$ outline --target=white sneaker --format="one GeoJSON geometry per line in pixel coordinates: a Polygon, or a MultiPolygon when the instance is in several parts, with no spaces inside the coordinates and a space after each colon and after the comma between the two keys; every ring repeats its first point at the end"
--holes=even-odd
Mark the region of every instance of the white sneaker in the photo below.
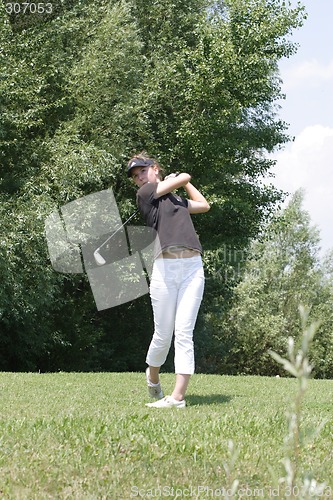
{"type": "Polygon", "coordinates": [[[165,396],[164,395],[159,382],[157,385],[152,385],[152,382],[150,381],[149,374],[149,366],[146,370],[146,377],[148,389],[148,393],[151,398],[157,399],[159,400],[163,398],[165,396]]]}
{"type": "Polygon", "coordinates": [[[164,408],[170,408],[174,407],[179,408],[185,408],[186,404],[185,400],[181,400],[181,401],[176,400],[170,396],[167,396],[162,399],[153,403],[147,403],[146,405],[147,407],[164,408]]]}

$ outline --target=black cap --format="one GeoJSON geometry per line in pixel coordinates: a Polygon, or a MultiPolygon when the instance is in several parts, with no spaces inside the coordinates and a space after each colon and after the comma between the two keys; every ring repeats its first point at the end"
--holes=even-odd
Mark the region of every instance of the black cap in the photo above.
{"type": "Polygon", "coordinates": [[[154,160],[141,158],[137,158],[135,157],[128,163],[127,172],[128,177],[131,177],[131,172],[132,168],[137,167],[149,167],[153,165],[155,165],[156,162],[154,160]]]}

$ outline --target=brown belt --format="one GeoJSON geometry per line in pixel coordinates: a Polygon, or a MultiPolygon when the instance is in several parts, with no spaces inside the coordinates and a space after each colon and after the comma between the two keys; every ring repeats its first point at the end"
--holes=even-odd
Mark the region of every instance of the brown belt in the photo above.
{"type": "Polygon", "coordinates": [[[176,246],[171,246],[162,251],[162,252],[157,258],[175,259],[180,258],[191,258],[197,255],[200,255],[200,251],[184,247],[176,246]]]}

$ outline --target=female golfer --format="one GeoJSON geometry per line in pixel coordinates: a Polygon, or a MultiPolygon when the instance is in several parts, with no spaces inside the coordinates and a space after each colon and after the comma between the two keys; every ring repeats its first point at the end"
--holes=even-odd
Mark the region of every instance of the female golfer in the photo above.
{"type": "Polygon", "coordinates": [[[163,181],[159,163],[142,152],[128,162],[127,173],[138,187],[137,204],[146,224],[156,230],[159,238],[159,249],[154,262],[150,286],[150,295],[153,309],[154,323],[154,334],[148,350],[146,361],[148,365],[146,372],[149,395],[158,401],[146,405],[161,408],[175,407],[185,408],[185,395],[190,377],[194,372],[193,332],[204,289],[204,275],[201,256],[202,248],[192,222],[190,214],[203,213],[211,209],[203,195],[190,183],[191,176],[187,173],[170,174],[163,181]],[[174,335],[176,384],[171,395],[164,397],[159,378],[160,367],[164,364],[174,335]],[[189,199],[182,199],[172,191],[183,186],[189,199]]]}

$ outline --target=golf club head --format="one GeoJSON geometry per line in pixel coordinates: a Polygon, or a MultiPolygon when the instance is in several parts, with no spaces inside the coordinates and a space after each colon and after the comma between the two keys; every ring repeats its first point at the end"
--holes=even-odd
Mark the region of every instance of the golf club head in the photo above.
{"type": "Polygon", "coordinates": [[[98,266],[102,266],[102,265],[106,264],[106,261],[99,252],[98,250],[95,250],[93,256],[94,254],[94,257],[95,261],[98,266]]]}

